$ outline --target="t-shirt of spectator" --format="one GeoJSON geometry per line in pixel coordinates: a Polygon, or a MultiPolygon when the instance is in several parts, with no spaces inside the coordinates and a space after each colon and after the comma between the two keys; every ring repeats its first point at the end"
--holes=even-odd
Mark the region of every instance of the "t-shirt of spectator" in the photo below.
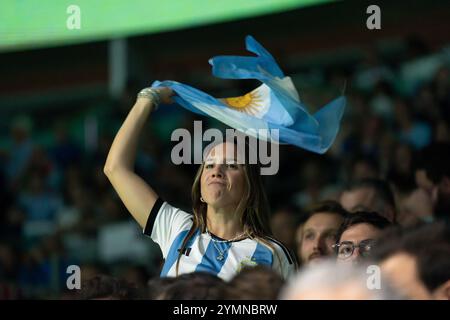
{"type": "MultiPolygon", "coordinates": [[[[234,241],[226,241],[210,233],[202,233],[198,228],[187,244],[179,263],[178,275],[188,273],[202,271],[211,273],[227,281],[234,277],[242,268],[247,266],[264,265],[274,269],[285,279],[289,277],[295,272],[296,264],[294,257],[285,246],[273,238],[268,237],[264,239],[273,245],[273,249],[258,239],[246,238],[234,241]]],[[[144,229],[144,234],[150,236],[160,247],[165,261],[160,277],[176,277],[176,263],[184,240],[188,234],[193,224],[193,216],[162,201],[158,199],[154,206],[144,229]]]]}

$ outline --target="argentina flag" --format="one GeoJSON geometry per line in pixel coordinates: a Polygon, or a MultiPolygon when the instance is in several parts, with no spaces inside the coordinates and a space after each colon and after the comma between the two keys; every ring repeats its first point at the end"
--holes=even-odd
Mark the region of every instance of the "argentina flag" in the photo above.
{"type": "Polygon", "coordinates": [[[260,86],[250,92],[238,97],[215,98],[197,89],[175,81],[155,81],[151,86],[156,87],[164,86],[169,87],[177,94],[174,99],[179,104],[188,110],[198,114],[212,117],[235,129],[260,139],[294,145],[307,150],[321,154],[325,153],[331,146],[338,132],[346,101],[344,96],[338,97],[321,108],[315,114],[310,114],[302,101],[290,77],[285,76],[273,57],[268,51],[251,36],[246,36],[246,49],[257,56],[217,56],[210,59],[213,75],[219,78],[228,79],[255,79],[263,82],[260,86]],[[272,132],[277,132],[276,137],[272,132]]]}

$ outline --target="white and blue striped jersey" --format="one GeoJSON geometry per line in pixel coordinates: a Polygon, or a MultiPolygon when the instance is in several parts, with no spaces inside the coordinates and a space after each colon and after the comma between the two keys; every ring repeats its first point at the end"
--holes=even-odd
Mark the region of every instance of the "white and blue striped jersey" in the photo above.
{"type": "MultiPolygon", "coordinates": [[[[224,240],[209,233],[200,233],[199,228],[189,241],[180,259],[178,274],[189,273],[199,271],[209,272],[227,281],[232,278],[245,266],[265,265],[275,270],[285,279],[291,276],[296,270],[296,262],[292,255],[286,247],[275,239],[267,237],[266,240],[271,243],[276,253],[265,244],[255,239],[246,238],[241,240],[229,242],[212,242],[211,236],[219,241],[224,240]],[[216,259],[222,251],[224,258],[220,260],[216,259]]],[[[144,230],[144,234],[149,236],[160,246],[165,262],[160,277],[171,277],[176,276],[176,262],[184,240],[193,224],[193,215],[185,212],[168,204],[159,198],[152,209],[144,230]]]]}

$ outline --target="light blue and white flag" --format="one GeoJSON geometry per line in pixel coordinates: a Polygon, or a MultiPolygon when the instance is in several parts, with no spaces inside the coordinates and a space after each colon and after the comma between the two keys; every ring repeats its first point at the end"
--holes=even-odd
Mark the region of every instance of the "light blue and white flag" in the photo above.
{"type": "Polygon", "coordinates": [[[187,85],[173,81],[154,82],[152,86],[157,87],[164,86],[169,87],[176,92],[175,101],[185,108],[195,113],[212,117],[244,133],[252,135],[257,138],[271,141],[291,144],[321,154],[326,152],[332,144],[337,134],[346,103],[346,98],[341,96],[330,102],[312,115],[308,111],[301,101],[290,77],[285,76],[270,53],[264,48],[251,36],[246,36],[246,48],[258,56],[219,56],[212,58],[209,62],[213,68],[213,75],[220,78],[229,79],[256,79],[262,82],[260,86],[243,96],[223,98],[216,98],[187,85]],[[277,137],[272,136],[272,129],[279,129],[277,137]],[[260,132],[269,133],[264,137],[260,132]]]}

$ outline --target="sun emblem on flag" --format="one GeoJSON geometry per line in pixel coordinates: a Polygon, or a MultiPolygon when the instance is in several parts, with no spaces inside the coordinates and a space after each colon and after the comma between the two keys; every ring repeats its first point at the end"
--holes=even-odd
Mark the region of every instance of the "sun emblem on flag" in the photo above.
{"type": "Polygon", "coordinates": [[[228,107],[233,110],[237,111],[256,118],[262,119],[269,109],[271,104],[271,90],[267,85],[263,84],[250,92],[242,96],[219,99],[222,102],[228,107]]]}
{"type": "Polygon", "coordinates": [[[254,90],[254,91],[248,93],[242,96],[226,98],[222,100],[226,105],[240,112],[245,113],[249,115],[256,116],[260,114],[263,106],[263,98],[258,91],[254,90]]]}

